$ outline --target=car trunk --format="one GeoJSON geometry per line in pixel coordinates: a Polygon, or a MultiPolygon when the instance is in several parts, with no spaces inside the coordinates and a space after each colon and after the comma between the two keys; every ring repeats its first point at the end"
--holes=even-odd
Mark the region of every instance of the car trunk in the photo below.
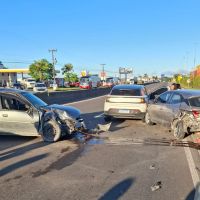
{"type": "Polygon", "coordinates": [[[124,103],[122,104],[127,103],[127,104],[134,103],[136,104],[141,103],[145,103],[145,96],[122,96],[124,97],[115,95],[111,95],[106,98],[106,102],[113,103],[121,104],[124,103]]]}

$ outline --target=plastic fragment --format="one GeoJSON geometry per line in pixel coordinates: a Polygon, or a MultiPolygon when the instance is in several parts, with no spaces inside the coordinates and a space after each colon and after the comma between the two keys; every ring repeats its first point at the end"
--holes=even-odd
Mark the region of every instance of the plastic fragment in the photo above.
{"type": "Polygon", "coordinates": [[[153,186],[152,184],[151,189],[153,191],[155,191],[161,188],[162,186],[162,185],[161,181],[156,182],[153,186]]]}

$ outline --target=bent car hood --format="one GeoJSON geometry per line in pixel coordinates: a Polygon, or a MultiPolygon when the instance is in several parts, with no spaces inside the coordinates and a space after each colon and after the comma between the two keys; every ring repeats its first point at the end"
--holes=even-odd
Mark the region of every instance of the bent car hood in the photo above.
{"type": "Polygon", "coordinates": [[[68,115],[74,118],[76,118],[80,116],[81,112],[76,108],[71,106],[67,106],[55,104],[51,105],[48,105],[46,108],[58,110],[61,110],[67,112],[68,115]]]}

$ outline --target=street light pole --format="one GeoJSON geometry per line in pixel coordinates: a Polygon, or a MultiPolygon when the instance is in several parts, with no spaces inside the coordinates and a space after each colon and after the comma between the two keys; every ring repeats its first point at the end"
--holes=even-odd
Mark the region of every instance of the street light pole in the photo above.
{"type": "Polygon", "coordinates": [[[55,62],[56,64],[55,60],[56,62],[55,58],[54,53],[57,52],[57,49],[49,49],[49,51],[52,55],[52,59],[53,71],[53,75],[54,85],[55,83],[55,62]]]}

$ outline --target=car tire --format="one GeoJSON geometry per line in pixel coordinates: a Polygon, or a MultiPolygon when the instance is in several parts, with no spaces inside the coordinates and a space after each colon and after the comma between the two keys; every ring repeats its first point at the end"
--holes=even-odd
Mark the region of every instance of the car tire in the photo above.
{"type": "Polygon", "coordinates": [[[105,122],[110,122],[112,119],[112,117],[107,115],[105,115],[104,118],[105,122]]]}
{"type": "Polygon", "coordinates": [[[183,125],[183,121],[176,121],[173,126],[173,131],[174,137],[177,139],[181,139],[179,140],[184,139],[186,133],[184,131],[183,125]]]}
{"type": "Polygon", "coordinates": [[[54,120],[51,120],[44,122],[42,130],[42,134],[41,134],[44,141],[47,142],[57,142],[61,137],[61,129],[59,124],[54,120]]]}
{"type": "Polygon", "coordinates": [[[149,125],[153,125],[153,121],[152,123],[150,116],[148,112],[146,112],[145,117],[144,119],[146,124],[149,125]]]}

